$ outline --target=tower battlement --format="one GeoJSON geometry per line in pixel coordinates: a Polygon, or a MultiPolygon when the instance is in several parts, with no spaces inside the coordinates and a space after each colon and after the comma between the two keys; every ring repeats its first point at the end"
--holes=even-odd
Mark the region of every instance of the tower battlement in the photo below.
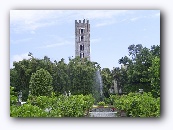
{"type": "Polygon", "coordinates": [[[79,22],[76,20],[75,19],[75,23],[81,23],[85,24],[85,23],[89,24],[89,20],[84,19],[83,21],[79,20],[79,22]]]}

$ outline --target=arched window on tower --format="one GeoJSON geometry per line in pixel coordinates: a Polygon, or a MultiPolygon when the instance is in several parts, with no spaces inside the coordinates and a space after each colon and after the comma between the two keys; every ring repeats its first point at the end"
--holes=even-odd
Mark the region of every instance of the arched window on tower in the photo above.
{"type": "Polygon", "coordinates": [[[84,45],[80,45],[80,51],[83,51],[84,49],[84,45]]]}
{"type": "Polygon", "coordinates": [[[85,33],[84,32],[84,29],[81,29],[81,34],[85,33]]]}
{"type": "Polygon", "coordinates": [[[81,36],[81,41],[84,41],[84,36],[81,36]]]}
{"type": "Polygon", "coordinates": [[[79,30],[79,34],[84,34],[85,30],[85,28],[80,28],[79,30]]]}
{"type": "Polygon", "coordinates": [[[84,53],[80,53],[80,58],[84,58],[84,53]]]}

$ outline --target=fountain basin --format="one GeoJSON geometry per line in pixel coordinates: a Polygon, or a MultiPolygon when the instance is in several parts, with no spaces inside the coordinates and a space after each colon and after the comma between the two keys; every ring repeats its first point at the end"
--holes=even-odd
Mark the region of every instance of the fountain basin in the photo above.
{"type": "Polygon", "coordinates": [[[118,117],[118,113],[114,107],[108,106],[98,106],[94,105],[92,109],[91,109],[89,113],[89,117],[118,117]]]}
{"type": "Polygon", "coordinates": [[[89,112],[89,117],[118,117],[117,114],[117,112],[89,112]]]}

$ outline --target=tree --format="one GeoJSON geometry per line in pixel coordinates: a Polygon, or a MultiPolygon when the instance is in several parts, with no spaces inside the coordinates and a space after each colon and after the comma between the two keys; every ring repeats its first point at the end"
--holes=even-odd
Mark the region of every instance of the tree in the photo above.
{"type": "Polygon", "coordinates": [[[156,97],[160,97],[160,58],[156,56],[152,61],[152,66],[150,67],[149,68],[151,83],[151,87],[153,96],[156,97]]]}
{"type": "Polygon", "coordinates": [[[131,63],[130,57],[129,59],[126,55],[124,58],[123,56],[120,60],[119,58],[119,64],[121,64],[126,65],[131,63]]]}
{"type": "Polygon", "coordinates": [[[160,45],[154,45],[152,46],[151,47],[151,52],[153,56],[156,56],[160,57],[160,45]]]}
{"type": "Polygon", "coordinates": [[[29,91],[29,87],[30,83],[31,75],[41,68],[48,71],[52,77],[52,84],[53,90],[57,95],[62,94],[66,91],[66,92],[70,91],[74,94],[88,94],[92,93],[92,90],[94,82],[94,73],[95,73],[97,69],[101,69],[98,63],[89,61],[85,58],[81,59],[77,57],[73,59],[69,58],[69,62],[70,63],[66,64],[63,58],[59,61],[58,62],[56,61],[52,62],[49,60],[51,59],[46,56],[42,59],[35,58],[32,53],[29,53],[30,59],[26,60],[26,59],[21,60],[23,61],[15,62],[13,63],[14,67],[13,69],[10,69],[10,85],[15,87],[15,91],[18,92],[22,91],[22,97],[23,101],[26,101],[28,97],[29,91]]]}
{"type": "Polygon", "coordinates": [[[72,93],[73,94],[85,94],[83,95],[91,94],[93,89],[94,83],[94,79],[95,73],[97,69],[97,64],[93,62],[89,61],[85,58],[81,59],[78,57],[77,57],[73,59],[70,59],[68,66],[68,71],[70,90],[72,93]]]}
{"type": "Polygon", "coordinates": [[[132,62],[134,63],[130,64],[129,63],[128,71],[127,69],[128,77],[129,85],[134,88],[131,88],[132,92],[139,91],[137,90],[142,89],[147,92],[151,91],[151,87],[149,79],[149,75],[148,68],[151,66],[152,62],[152,57],[151,53],[149,49],[145,47],[141,47],[140,51],[136,54],[135,55],[137,56],[133,57],[132,62]]]}
{"type": "Polygon", "coordinates": [[[69,91],[70,90],[69,87],[69,83],[68,68],[66,62],[65,64],[63,57],[59,62],[55,61],[54,62],[53,67],[53,71],[52,75],[53,79],[53,84],[54,92],[58,95],[64,93],[65,91],[69,91]]]}
{"type": "Polygon", "coordinates": [[[143,48],[142,44],[133,45],[135,44],[131,45],[128,47],[129,52],[129,56],[131,56],[132,60],[135,60],[137,56],[141,51],[143,48]]]}
{"type": "Polygon", "coordinates": [[[28,60],[24,59],[21,61],[17,62],[13,62],[13,64],[14,68],[10,69],[10,85],[14,87],[15,88],[15,92],[19,92],[22,91],[22,100],[25,101],[27,100],[29,92],[29,84],[32,73],[34,73],[38,70],[42,68],[46,70],[52,75],[53,75],[53,68],[54,64],[49,60],[51,59],[46,56],[42,59],[35,58],[31,52],[29,52],[28,56],[30,56],[30,58],[28,60]]]}
{"type": "Polygon", "coordinates": [[[53,93],[52,81],[52,77],[48,71],[43,69],[39,69],[41,70],[37,70],[35,74],[34,72],[31,76],[29,88],[31,92],[31,95],[38,96],[47,96],[51,95],[52,91],[53,93]]]}
{"type": "Polygon", "coordinates": [[[22,61],[16,62],[13,63],[14,68],[12,69],[10,69],[10,85],[14,87],[16,92],[18,92],[22,91],[22,95],[23,93],[22,97],[24,98],[22,98],[25,102],[27,99],[27,98],[29,91],[29,85],[30,77],[32,73],[32,69],[30,67],[30,60],[23,59],[22,61]]]}
{"type": "Polygon", "coordinates": [[[123,68],[116,67],[112,70],[111,74],[112,72],[112,76],[115,81],[117,81],[117,84],[118,94],[121,94],[119,92],[120,88],[123,92],[127,92],[129,90],[126,90],[127,76],[127,69],[123,68]]]}
{"type": "Polygon", "coordinates": [[[103,83],[103,93],[106,98],[107,98],[111,95],[109,95],[109,90],[112,86],[112,82],[113,78],[112,79],[111,70],[110,72],[109,68],[103,68],[101,72],[102,79],[103,83]]]}
{"type": "MultiPolygon", "coordinates": [[[[154,82],[150,80],[152,79],[154,75],[152,74],[154,70],[153,69],[149,71],[149,69],[151,66],[155,67],[153,66],[154,62],[153,59],[157,56],[159,59],[160,57],[160,46],[151,46],[151,49],[144,47],[140,44],[134,45],[135,44],[128,46],[129,56],[129,57],[126,56],[121,58],[119,61],[119,63],[126,65],[127,65],[127,69],[122,76],[120,75],[121,73],[117,71],[114,72],[115,78],[120,81],[120,77],[121,79],[123,84],[121,84],[123,88],[127,93],[132,92],[137,92],[140,90],[138,89],[142,89],[146,92],[151,92],[153,88],[152,82],[154,82]],[[123,75],[127,75],[127,77],[125,76],[123,75]]],[[[157,73],[159,73],[160,70],[157,69],[157,73]]],[[[156,78],[157,77],[153,78],[156,79],[156,78]]]]}

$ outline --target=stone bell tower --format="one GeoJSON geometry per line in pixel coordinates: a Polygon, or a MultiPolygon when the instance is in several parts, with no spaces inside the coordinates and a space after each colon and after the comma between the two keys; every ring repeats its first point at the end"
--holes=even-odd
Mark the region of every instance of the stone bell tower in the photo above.
{"type": "Polygon", "coordinates": [[[82,23],[80,19],[79,22],[76,20],[75,21],[75,57],[78,56],[81,58],[88,58],[86,59],[90,60],[90,27],[89,20],[85,20],[85,18],[82,23]]]}

